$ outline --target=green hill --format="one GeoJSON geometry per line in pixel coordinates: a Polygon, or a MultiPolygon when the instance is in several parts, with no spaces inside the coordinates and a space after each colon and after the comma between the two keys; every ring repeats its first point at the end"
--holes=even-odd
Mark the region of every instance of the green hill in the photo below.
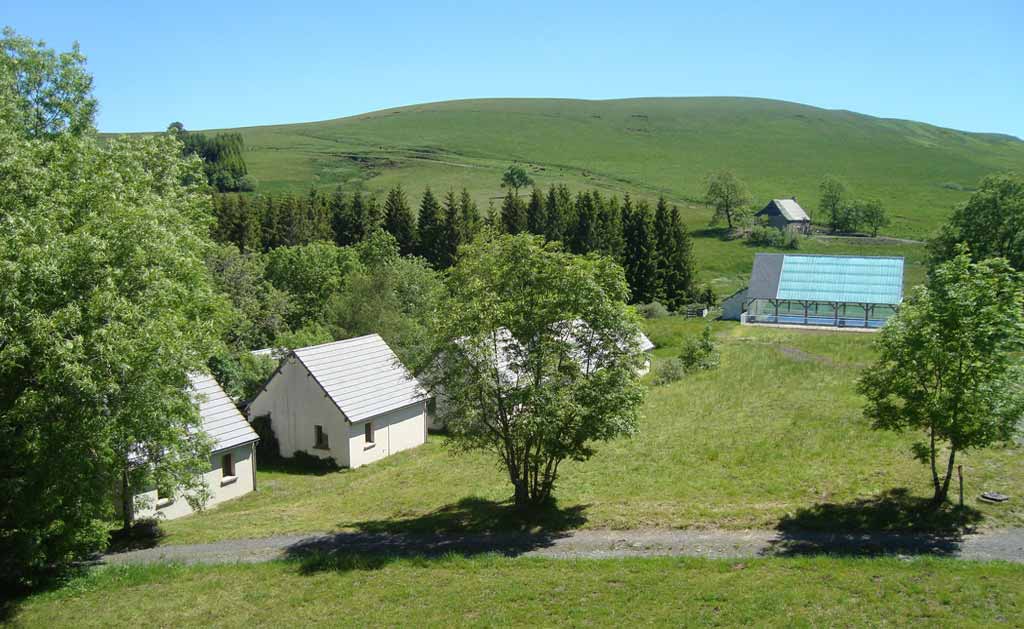
{"type": "Polygon", "coordinates": [[[661,194],[684,204],[693,224],[707,220],[706,210],[697,206],[708,172],[729,167],[745,180],[759,203],[773,197],[796,196],[812,213],[818,203],[817,184],[826,172],[844,179],[856,195],[880,197],[895,219],[890,234],[914,237],[927,236],[983,175],[999,170],[1024,169],[1024,142],[1011,136],[956,131],[916,122],[876,118],[846,111],[828,110],[780,101],[744,98],[646,98],[605,101],[542,99],[488,99],[441,102],[390,109],[329,121],[235,129],[245,136],[247,163],[263,191],[306,190],[311,186],[359,185],[370,191],[382,191],[399,182],[415,196],[427,183],[438,189],[467,187],[483,205],[501,196],[499,174],[512,160],[527,163],[538,183],[565,182],[574,187],[593,187],[650,196],[661,194]]]}

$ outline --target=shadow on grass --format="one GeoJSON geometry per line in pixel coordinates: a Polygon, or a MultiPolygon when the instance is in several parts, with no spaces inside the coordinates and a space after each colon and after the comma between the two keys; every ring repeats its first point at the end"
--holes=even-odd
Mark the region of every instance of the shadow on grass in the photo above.
{"type": "Polygon", "coordinates": [[[730,232],[729,227],[707,227],[702,229],[692,230],[690,233],[693,238],[715,238],[728,241],[730,232]]]}
{"type": "Polygon", "coordinates": [[[108,546],[105,553],[114,554],[156,547],[165,535],[157,519],[144,519],[136,522],[128,529],[115,529],[110,532],[108,546]]]}
{"type": "Polygon", "coordinates": [[[876,497],[841,504],[823,503],[799,510],[794,514],[782,518],[776,527],[780,534],[765,554],[785,556],[819,554],[861,556],[873,556],[891,554],[909,554],[950,555],[958,552],[963,533],[969,532],[983,517],[980,511],[971,507],[958,508],[949,504],[933,509],[929,499],[911,496],[907,488],[894,488],[876,497]]]}
{"type": "Polygon", "coordinates": [[[14,621],[22,605],[27,598],[62,588],[69,582],[86,574],[90,568],[87,564],[69,566],[39,573],[34,576],[31,584],[10,579],[7,574],[0,578],[0,625],[5,625],[14,621]]]}
{"type": "Polygon", "coordinates": [[[320,476],[336,472],[342,469],[331,459],[325,459],[311,455],[302,451],[296,451],[294,458],[273,457],[259,460],[259,470],[265,472],[274,472],[293,475],[320,476]]]}
{"type": "Polygon", "coordinates": [[[415,517],[342,523],[338,526],[354,531],[322,536],[301,541],[287,549],[285,557],[300,561],[300,573],[308,574],[329,570],[379,569],[397,558],[434,558],[452,555],[468,556],[491,553],[512,556],[552,545],[555,540],[586,522],[584,505],[560,509],[555,503],[523,514],[510,503],[503,503],[472,497],[443,507],[433,512],[415,517]]]}

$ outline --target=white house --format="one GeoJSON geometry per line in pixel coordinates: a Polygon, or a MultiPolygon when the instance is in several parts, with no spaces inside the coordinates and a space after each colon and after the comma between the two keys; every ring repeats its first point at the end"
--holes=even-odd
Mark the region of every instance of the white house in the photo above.
{"type": "MultiPolygon", "coordinates": [[[[199,406],[202,429],[213,441],[209,470],[203,476],[211,496],[205,506],[209,507],[251,492],[255,489],[255,446],[258,436],[213,376],[202,374],[190,374],[191,391],[199,406]]],[[[192,513],[192,509],[184,495],[179,493],[169,496],[158,495],[158,491],[154,489],[135,495],[135,518],[150,518],[173,519],[192,513]]]]}
{"type": "Polygon", "coordinates": [[[300,451],[322,458],[332,458],[339,466],[354,468],[383,458],[391,454],[424,444],[426,436],[426,394],[379,335],[371,335],[293,350],[282,359],[281,364],[247,408],[250,421],[260,416],[268,416],[282,456],[289,457],[300,451]]]}

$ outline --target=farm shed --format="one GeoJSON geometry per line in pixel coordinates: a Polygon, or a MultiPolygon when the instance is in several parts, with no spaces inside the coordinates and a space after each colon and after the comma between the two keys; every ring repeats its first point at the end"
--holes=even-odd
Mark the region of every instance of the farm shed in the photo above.
{"type": "Polygon", "coordinates": [[[737,314],[742,323],[792,324],[846,328],[878,329],[897,312],[902,300],[904,258],[900,257],[877,257],[757,253],[755,259],[749,287],[729,299],[723,318],[737,314]]]}
{"type": "Polygon", "coordinates": [[[374,334],[361,337],[293,350],[286,355],[277,369],[246,409],[250,420],[267,415],[283,456],[290,457],[301,451],[322,458],[330,458],[343,467],[355,468],[424,443],[426,435],[425,411],[427,396],[381,337],[374,334]]]}
{"type": "Polygon", "coordinates": [[[787,230],[806,234],[810,229],[810,218],[794,197],[787,199],[773,199],[761,210],[756,213],[756,217],[766,217],[770,226],[783,230],[787,230]]]}
{"type": "MultiPolygon", "coordinates": [[[[193,373],[190,377],[192,394],[199,407],[202,429],[213,441],[209,470],[203,476],[210,494],[207,507],[247,494],[255,489],[255,444],[258,440],[258,436],[213,376],[193,373]]],[[[157,488],[135,495],[135,519],[157,517],[164,519],[173,519],[190,514],[193,510],[183,494],[178,493],[168,496],[159,495],[157,488]]]]}

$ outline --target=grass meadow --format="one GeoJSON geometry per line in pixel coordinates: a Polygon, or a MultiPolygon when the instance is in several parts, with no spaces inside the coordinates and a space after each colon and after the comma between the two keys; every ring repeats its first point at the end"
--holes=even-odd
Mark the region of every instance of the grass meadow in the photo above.
{"type": "Polygon", "coordinates": [[[30,597],[11,610],[14,625],[30,627],[189,626],[247,627],[266,626],[504,626],[722,625],[727,626],[1019,626],[1024,623],[1024,602],[1019,595],[1024,566],[995,563],[981,564],[945,559],[871,559],[805,558],[734,561],[660,558],[605,560],[514,559],[482,555],[474,558],[407,559],[331,557],[253,565],[106,567],[72,581],[59,590],[30,597]]]}
{"type": "MultiPolygon", "coordinates": [[[[558,507],[547,526],[607,529],[668,528],[899,530],[946,528],[964,523],[979,527],[1024,526],[1024,509],[1018,499],[1002,505],[984,505],[975,499],[983,491],[994,490],[1016,496],[1024,482],[1024,451],[1017,445],[970,452],[963,459],[968,510],[958,515],[949,510],[930,517],[918,507],[931,491],[927,469],[910,457],[910,445],[916,436],[873,431],[861,414],[863,401],[855,391],[856,376],[873,361],[873,334],[787,330],[716,322],[713,326],[722,350],[722,367],[663,386],[650,386],[637,435],[598,445],[596,457],[585,463],[564,463],[556,491],[558,507]]],[[[317,474],[294,469],[262,467],[258,474],[258,492],[199,514],[164,523],[165,543],[178,544],[285,534],[343,530],[380,532],[491,531],[518,526],[509,514],[510,486],[492,458],[483,454],[453,455],[443,436],[432,435],[426,445],[359,469],[317,474]]],[[[698,334],[705,322],[673,317],[647,321],[648,334],[656,344],[655,365],[674,356],[685,335],[698,334]]]]}
{"type": "Polygon", "coordinates": [[[499,206],[504,192],[499,186],[501,172],[514,160],[525,164],[538,184],[564,183],[575,189],[589,188],[653,199],[662,194],[697,215],[696,202],[704,196],[706,175],[718,169],[732,169],[748,184],[756,202],[795,195],[812,212],[816,207],[821,176],[832,173],[846,180],[855,196],[877,196],[890,211],[895,222],[885,233],[916,238],[929,235],[984,174],[1024,168],[1024,142],[1007,136],[961,132],[909,121],[882,119],[840,110],[828,110],[788,102],[750,98],[643,98],[606,101],[551,99],[484,99],[441,102],[395,108],[329,121],[232,129],[244,135],[248,168],[259,180],[262,193],[343,185],[381,194],[399,182],[415,198],[429,185],[438,192],[466,187],[485,211],[490,203],[499,206]]]}

